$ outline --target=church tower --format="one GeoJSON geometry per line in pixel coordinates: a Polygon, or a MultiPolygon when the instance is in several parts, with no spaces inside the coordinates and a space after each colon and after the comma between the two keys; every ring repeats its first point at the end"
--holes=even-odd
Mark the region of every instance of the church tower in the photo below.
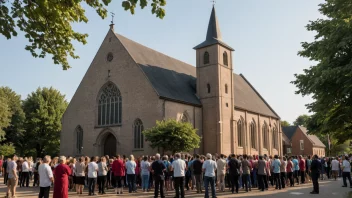
{"type": "Polygon", "coordinates": [[[201,101],[202,105],[203,117],[202,129],[203,133],[202,137],[204,153],[232,153],[234,150],[232,142],[234,140],[232,123],[234,110],[233,89],[233,77],[232,52],[234,49],[227,45],[222,40],[219,24],[216,16],[215,7],[213,6],[210,18],[206,37],[205,41],[195,47],[196,53],[197,91],[197,95],[201,101]]]}

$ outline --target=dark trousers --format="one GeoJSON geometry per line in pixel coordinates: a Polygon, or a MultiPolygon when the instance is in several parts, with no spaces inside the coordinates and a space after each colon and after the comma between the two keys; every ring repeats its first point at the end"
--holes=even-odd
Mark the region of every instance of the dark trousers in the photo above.
{"type": "Polygon", "coordinates": [[[233,192],[235,191],[234,187],[236,187],[236,191],[238,194],[239,182],[239,175],[234,174],[230,174],[231,182],[231,191],[233,192]]]}
{"type": "Polygon", "coordinates": [[[34,172],[34,177],[33,186],[37,185],[38,187],[39,185],[39,176],[38,172],[34,172]]]}
{"type": "Polygon", "coordinates": [[[295,178],[298,185],[299,183],[299,176],[298,178],[299,174],[299,170],[295,170],[294,173],[294,180],[295,178]]]}
{"type": "Polygon", "coordinates": [[[107,176],[98,176],[97,180],[98,184],[99,193],[105,193],[105,185],[107,178],[107,176]]]}
{"type": "Polygon", "coordinates": [[[250,190],[251,188],[250,182],[251,183],[250,179],[250,175],[248,174],[243,174],[242,177],[243,184],[245,188],[246,191],[248,191],[248,187],[250,190]]]}
{"type": "Polygon", "coordinates": [[[122,177],[120,176],[116,176],[114,177],[115,179],[115,185],[116,183],[115,188],[122,188],[122,182],[121,184],[122,177]]]}
{"type": "Polygon", "coordinates": [[[202,192],[201,179],[201,174],[195,174],[196,185],[197,193],[198,193],[202,192]]]}
{"type": "Polygon", "coordinates": [[[257,179],[258,177],[258,181],[259,189],[262,191],[264,191],[265,186],[264,185],[264,180],[266,177],[266,175],[262,175],[258,174],[257,177],[258,175],[257,179]]]}
{"type": "Polygon", "coordinates": [[[210,185],[212,193],[212,198],[216,198],[215,185],[215,177],[209,177],[205,176],[204,178],[205,186],[205,198],[209,198],[209,192],[208,194],[209,188],[208,188],[209,186],[210,185]]]}
{"type": "Polygon", "coordinates": [[[277,189],[281,189],[281,188],[280,173],[274,173],[274,177],[276,188],[277,189]]]}
{"type": "Polygon", "coordinates": [[[287,176],[286,172],[281,172],[281,184],[282,188],[285,188],[287,177],[287,176]]]}
{"type": "Polygon", "coordinates": [[[8,173],[4,173],[4,184],[8,185],[7,184],[8,176],[8,173]]]}
{"type": "Polygon", "coordinates": [[[352,187],[351,176],[350,172],[344,172],[342,173],[343,179],[343,185],[346,186],[347,186],[347,181],[346,181],[348,178],[351,187],[352,187]]]}
{"type": "Polygon", "coordinates": [[[176,196],[176,198],[181,198],[179,197],[183,198],[185,197],[184,188],[184,177],[174,177],[176,196]]]}
{"type": "Polygon", "coordinates": [[[301,182],[302,184],[305,183],[305,171],[304,170],[300,170],[301,182]]]}
{"type": "Polygon", "coordinates": [[[136,175],[134,174],[128,174],[127,176],[129,191],[130,194],[132,191],[136,191],[136,184],[135,179],[136,181],[136,175]]]}
{"type": "Polygon", "coordinates": [[[191,175],[186,175],[185,178],[185,187],[188,191],[189,189],[189,182],[191,178],[191,175]]]}
{"type": "MultiPolygon", "coordinates": [[[[156,175],[154,181],[155,179],[155,183],[154,196],[156,198],[158,197],[159,189],[160,191],[160,197],[163,198],[165,197],[164,192],[164,181],[160,176],[156,175]]],[[[183,190],[183,185],[182,188],[183,190]]]]}
{"type": "Polygon", "coordinates": [[[29,187],[29,172],[22,172],[21,183],[22,188],[26,182],[26,187],[29,187]]]}
{"type": "Polygon", "coordinates": [[[40,187],[39,198],[49,198],[50,188],[50,186],[46,187],[40,187]]]}
{"type": "Polygon", "coordinates": [[[96,182],[97,182],[97,178],[88,178],[88,185],[89,195],[94,194],[96,182]]]}
{"type": "Polygon", "coordinates": [[[312,178],[313,188],[313,192],[319,193],[319,185],[318,181],[319,177],[319,173],[312,173],[312,178]]]}
{"type": "Polygon", "coordinates": [[[289,172],[288,171],[287,176],[290,182],[290,185],[291,187],[294,186],[293,173],[294,172],[289,172]]]}

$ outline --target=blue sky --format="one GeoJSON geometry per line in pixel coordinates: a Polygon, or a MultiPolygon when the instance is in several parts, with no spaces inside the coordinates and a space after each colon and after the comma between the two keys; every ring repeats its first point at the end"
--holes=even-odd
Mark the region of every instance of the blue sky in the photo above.
{"type": "MultiPolygon", "coordinates": [[[[300,0],[290,1],[268,0],[218,0],[216,4],[216,10],[221,29],[223,40],[236,50],[234,54],[234,73],[242,73],[255,87],[282,119],[291,122],[300,114],[308,113],[304,105],[312,101],[310,97],[303,97],[294,93],[297,88],[289,82],[295,79],[293,74],[302,72],[306,68],[314,64],[308,60],[297,56],[297,52],[301,49],[300,41],[313,41],[314,33],[306,31],[305,27],[309,21],[322,17],[318,11],[318,4],[324,0],[300,0]]],[[[68,101],[71,99],[97,51],[108,30],[111,16],[104,20],[98,17],[93,9],[88,8],[86,12],[89,19],[88,24],[74,24],[74,30],[89,34],[88,44],[84,45],[75,42],[76,53],[81,57],[77,60],[70,60],[71,69],[63,71],[60,65],[54,65],[49,55],[44,59],[33,58],[30,53],[24,50],[27,41],[21,32],[17,38],[7,40],[0,35],[0,86],[8,86],[18,93],[24,98],[38,87],[45,87],[52,86],[65,94],[68,101]]],[[[114,0],[108,7],[109,11],[115,12],[115,31],[135,41],[195,66],[195,51],[191,48],[204,41],[212,5],[211,0],[167,0],[166,15],[162,21],[151,14],[150,7],[143,10],[137,9],[135,15],[125,12],[121,6],[121,0],[114,0]]]]}

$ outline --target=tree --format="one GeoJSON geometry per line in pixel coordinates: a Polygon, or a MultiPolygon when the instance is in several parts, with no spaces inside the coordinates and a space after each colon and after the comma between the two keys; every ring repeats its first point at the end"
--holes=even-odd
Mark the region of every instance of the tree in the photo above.
{"type": "Polygon", "coordinates": [[[298,89],[295,94],[311,95],[314,101],[306,106],[313,114],[308,123],[307,128],[314,133],[333,134],[336,139],[341,143],[352,137],[352,99],[351,95],[352,91],[352,71],[351,67],[352,59],[352,5],[350,1],[340,0],[328,0],[320,6],[319,11],[325,16],[324,19],[318,19],[309,23],[306,30],[316,32],[315,40],[309,43],[304,41],[302,44],[303,50],[298,53],[300,56],[308,58],[312,61],[316,62],[316,65],[304,70],[302,74],[295,74],[296,79],[292,82],[298,89]]]}
{"type": "Polygon", "coordinates": [[[57,155],[59,151],[60,141],[61,122],[61,118],[67,106],[67,102],[64,95],[63,95],[57,90],[51,87],[52,88],[39,88],[34,92],[31,93],[24,102],[24,110],[26,114],[26,128],[25,137],[29,145],[35,148],[37,156],[43,156],[44,154],[57,155]]]}
{"type": "MultiPolygon", "coordinates": [[[[111,0],[67,0],[63,1],[51,0],[52,1],[44,0],[37,1],[35,0],[0,0],[0,33],[8,39],[18,35],[17,30],[23,31],[29,43],[25,48],[35,57],[44,58],[47,54],[51,54],[54,63],[62,65],[65,70],[69,68],[68,59],[69,56],[75,59],[80,58],[74,52],[73,41],[77,41],[85,45],[88,35],[73,30],[72,23],[87,23],[88,19],[85,14],[84,6],[90,7],[96,10],[97,14],[103,19],[107,17],[108,12],[107,7],[111,0]]],[[[121,5],[125,10],[129,10],[133,15],[138,4],[143,9],[149,4],[152,9],[152,13],[162,19],[165,15],[165,11],[162,7],[166,5],[166,0],[153,0],[150,3],[146,0],[124,0],[121,5]]]]}
{"type": "Polygon", "coordinates": [[[290,126],[290,123],[288,121],[284,120],[281,121],[281,126],[284,127],[290,126]]]}
{"type": "Polygon", "coordinates": [[[305,114],[298,116],[297,118],[293,123],[293,125],[298,126],[302,126],[307,127],[309,119],[310,119],[310,116],[309,116],[305,114]]]}
{"type": "Polygon", "coordinates": [[[0,145],[0,154],[4,156],[10,156],[14,154],[15,154],[15,148],[12,143],[10,143],[6,144],[0,145]]]}
{"type": "Polygon", "coordinates": [[[0,97],[4,98],[9,108],[9,112],[11,115],[10,125],[8,127],[4,128],[5,134],[5,139],[2,143],[13,143],[19,154],[22,154],[25,148],[24,149],[23,145],[25,141],[23,138],[25,115],[22,108],[22,103],[21,96],[8,87],[0,87],[0,97]]]}
{"type": "Polygon", "coordinates": [[[0,140],[4,139],[6,132],[5,134],[4,128],[6,128],[10,125],[11,117],[11,113],[6,101],[5,98],[4,98],[0,96],[0,140]]]}
{"type": "Polygon", "coordinates": [[[164,152],[167,151],[171,151],[172,153],[181,152],[186,152],[199,147],[200,139],[199,135],[196,133],[196,129],[194,129],[192,125],[188,122],[179,122],[173,119],[167,119],[169,120],[157,121],[155,126],[142,132],[148,142],[149,140],[151,148],[162,148],[164,152]]]}

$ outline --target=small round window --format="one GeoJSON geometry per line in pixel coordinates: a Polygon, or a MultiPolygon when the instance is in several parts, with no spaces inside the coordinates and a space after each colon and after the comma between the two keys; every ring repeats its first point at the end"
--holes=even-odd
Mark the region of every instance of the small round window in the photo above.
{"type": "Polygon", "coordinates": [[[110,51],[107,56],[107,59],[110,63],[113,59],[113,55],[110,51]]]}

